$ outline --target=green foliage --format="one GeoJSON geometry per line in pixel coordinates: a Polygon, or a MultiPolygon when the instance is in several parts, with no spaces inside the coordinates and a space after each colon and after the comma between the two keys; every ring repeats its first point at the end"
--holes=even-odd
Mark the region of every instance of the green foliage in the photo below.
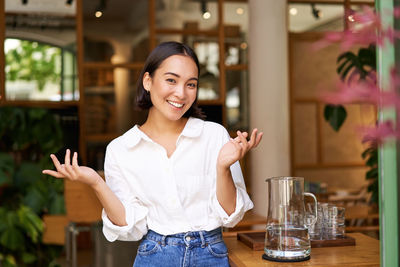
{"type": "Polygon", "coordinates": [[[360,75],[360,79],[365,79],[371,70],[376,70],[376,47],[373,45],[371,45],[367,48],[360,48],[357,54],[355,54],[352,52],[346,52],[340,55],[337,60],[338,67],[337,68],[337,72],[340,76],[343,81],[348,78],[352,71],[356,70],[360,75]]]}
{"type": "Polygon", "coordinates": [[[331,126],[335,131],[339,131],[339,130],[343,124],[347,116],[347,113],[345,109],[342,105],[326,105],[324,109],[324,117],[326,121],[328,121],[331,126]]]}
{"type": "Polygon", "coordinates": [[[54,266],[54,259],[60,251],[60,248],[46,245],[41,242],[43,227],[41,216],[45,214],[61,214],[65,213],[63,193],[63,181],[46,176],[41,173],[41,169],[53,167],[49,154],[58,150],[62,147],[62,132],[56,118],[46,109],[32,108],[0,107],[0,152],[0,190],[0,260],[3,266],[54,266]]]}
{"type": "Polygon", "coordinates": [[[60,63],[61,54],[61,49],[48,45],[33,41],[23,40],[19,40],[20,44],[15,48],[8,50],[5,56],[6,64],[5,73],[6,71],[6,79],[9,81],[25,80],[26,81],[36,81],[39,90],[42,90],[47,82],[60,82],[61,62],[60,63]]]}
{"type": "MultiPolygon", "coordinates": [[[[369,73],[376,70],[376,48],[373,44],[366,48],[360,48],[357,54],[349,51],[340,55],[337,60],[338,68],[337,66],[337,71],[342,81],[348,81],[353,73],[357,73],[360,75],[360,79],[366,79],[369,73]]],[[[378,157],[377,148],[373,145],[368,148],[362,153],[362,157],[366,160],[366,165],[370,168],[366,174],[366,179],[371,180],[367,191],[372,192],[371,201],[373,203],[378,203],[379,198],[378,177],[378,157]]],[[[326,105],[324,111],[324,117],[329,123],[335,131],[339,131],[347,117],[347,113],[344,107],[339,105],[339,106],[326,105]]]]}

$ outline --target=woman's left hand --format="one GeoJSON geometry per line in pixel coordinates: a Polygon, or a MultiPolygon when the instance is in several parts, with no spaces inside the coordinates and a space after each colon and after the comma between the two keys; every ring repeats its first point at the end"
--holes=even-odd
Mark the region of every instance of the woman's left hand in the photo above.
{"type": "Polygon", "coordinates": [[[237,131],[237,137],[231,140],[222,147],[219,153],[217,163],[217,168],[223,168],[227,169],[235,162],[243,158],[246,153],[251,149],[256,147],[260,142],[263,134],[261,131],[259,134],[257,129],[253,129],[249,142],[247,139],[248,133],[244,132],[237,131]]]}

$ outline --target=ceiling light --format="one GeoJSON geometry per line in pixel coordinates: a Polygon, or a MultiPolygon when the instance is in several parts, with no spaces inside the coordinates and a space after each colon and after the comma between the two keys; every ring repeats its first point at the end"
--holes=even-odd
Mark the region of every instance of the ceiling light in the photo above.
{"type": "Polygon", "coordinates": [[[103,15],[102,11],[98,10],[95,12],[95,17],[98,18],[99,18],[103,15]]]}
{"type": "Polygon", "coordinates": [[[294,16],[297,15],[298,12],[297,8],[292,7],[291,9],[290,7],[289,13],[294,16]]]}
{"type": "Polygon", "coordinates": [[[237,7],[236,12],[238,15],[243,15],[244,13],[244,9],[242,8],[238,8],[237,7]]]}
{"type": "Polygon", "coordinates": [[[240,48],[243,50],[247,49],[248,45],[246,42],[242,42],[240,45],[240,48]]]}
{"type": "Polygon", "coordinates": [[[96,18],[100,18],[103,14],[106,7],[106,0],[99,0],[99,3],[95,11],[95,16],[96,18]]]}
{"type": "Polygon", "coordinates": [[[207,12],[204,12],[202,16],[204,20],[205,18],[206,20],[210,18],[211,17],[211,13],[209,11],[205,11],[207,12]]]}
{"type": "Polygon", "coordinates": [[[311,4],[312,12],[312,16],[313,14],[314,18],[318,19],[322,17],[322,15],[323,15],[321,10],[316,8],[315,5],[316,4],[311,4]]]}

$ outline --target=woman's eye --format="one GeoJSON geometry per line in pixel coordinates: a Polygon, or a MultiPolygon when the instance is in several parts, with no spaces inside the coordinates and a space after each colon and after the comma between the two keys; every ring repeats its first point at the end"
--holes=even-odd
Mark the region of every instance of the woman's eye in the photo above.
{"type": "Polygon", "coordinates": [[[167,78],[169,79],[166,79],[166,81],[171,83],[175,83],[175,80],[171,78],[167,78]]]}
{"type": "Polygon", "coordinates": [[[191,88],[195,88],[198,86],[194,83],[190,83],[187,85],[191,88]]]}

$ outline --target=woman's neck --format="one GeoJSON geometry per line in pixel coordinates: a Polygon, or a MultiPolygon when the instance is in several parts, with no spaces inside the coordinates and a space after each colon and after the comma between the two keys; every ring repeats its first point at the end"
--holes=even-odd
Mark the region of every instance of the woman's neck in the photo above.
{"type": "Polygon", "coordinates": [[[150,109],[147,119],[144,124],[139,128],[151,137],[156,137],[162,135],[179,135],[183,130],[185,126],[188,119],[183,117],[176,121],[172,121],[168,119],[160,114],[154,114],[150,109]]]}

